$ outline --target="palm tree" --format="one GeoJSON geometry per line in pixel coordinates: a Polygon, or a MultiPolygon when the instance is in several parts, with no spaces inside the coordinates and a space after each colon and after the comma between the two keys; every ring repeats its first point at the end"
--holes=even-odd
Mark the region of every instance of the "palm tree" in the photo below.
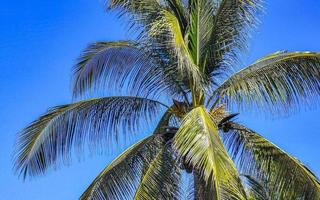
{"type": "Polygon", "coordinates": [[[262,10],[262,0],[110,0],[106,3],[107,9],[116,11],[120,17],[127,21],[131,30],[135,31],[137,37],[131,41],[104,41],[91,44],[83,53],[74,69],[74,79],[73,92],[76,101],[70,104],[54,107],[22,131],[18,137],[15,156],[15,169],[25,178],[44,174],[46,170],[69,161],[72,153],[108,149],[113,144],[123,140],[140,130],[148,123],[160,119],[153,133],[149,136],[128,148],[102,171],[82,195],[80,199],[179,199],[182,195],[182,174],[187,172],[194,180],[190,188],[190,198],[222,200],[229,199],[299,199],[320,200],[320,183],[314,174],[297,159],[291,156],[257,133],[235,121],[235,111],[252,108],[273,114],[290,113],[303,105],[311,105],[320,93],[320,54],[312,52],[294,52],[280,51],[266,56],[232,75],[232,67],[239,65],[239,56],[245,51],[250,30],[256,26],[262,10]],[[117,96],[80,100],[94,92],[124,88],[130,96],[117,96]]]}

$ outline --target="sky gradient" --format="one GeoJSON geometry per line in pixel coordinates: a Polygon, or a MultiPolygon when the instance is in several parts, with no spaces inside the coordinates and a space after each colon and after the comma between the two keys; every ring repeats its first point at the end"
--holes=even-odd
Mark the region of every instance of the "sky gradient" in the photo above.
{"type": "MultiPolygon", "coordinates": [[[[63,166],[57,170],[49,170],[46,176],[31,179],[24,182],[13,173],[13,150],[15,138],[18,132],[50,107],[71,102],[71,69],[82,49],[91,42],[102,40],[127,39],[128,35],[123,23],[118,20],[112,15],[104,12],[102,1],[84,0],[45,1],[35,0],[23,1],[1,0],[0,13],[0,174],[0,199],[25,200],[68,200],[77,199],[96,176],[123,148],[106,155],[88,157],[82,162],[73,161],[70,166],[63,166]]],[[[298,0],[268,0],[266,4],[266,11],[262,19],[262,23],[258,30],[254,32],[249,52],[243,59],[244,66],[265,55],[279,50],[300,51],[320,51],[320,0],[306,0],[302,2],[298,0]]],[[[307,110],[303,109],[291,117],[270,119],[250,112],[242,113],[237,119],[264,136],[294,156],[298,158],[320,177],[320,122],[319,118],[320,110],[319,106],[307,110]]]]}

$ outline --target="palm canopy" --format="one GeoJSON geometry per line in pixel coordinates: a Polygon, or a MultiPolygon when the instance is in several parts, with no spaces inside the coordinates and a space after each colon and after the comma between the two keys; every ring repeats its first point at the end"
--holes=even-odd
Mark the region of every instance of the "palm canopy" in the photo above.
{"type": "Polygon", "coordinates": [[[107,10],[115,10],[119,15],[129,21],[129,27],[138,32],[136,39],[131,41],[102,41],[91,44],[83,53],[74,69],[73,96],[77,99],[84,97],[93,92],[114,89],[125,88],[130,96],[106,97],[81,101],[53,108],[25,129],[19,134],[15,156],[15,169],[25,177],[43,174],[48,169],[70,160],[71,153],[84,151],[86,144],[91,148],[108,148],[111,143],[127,137],[131,133],[139,131],[139,124],[149,122],[164,113],[153,133],[148,137],[130,147],[103,170],[82,195],[80,199],[181,199],[181,174],[184,169],[194,177],[194,199],[231,199],[320,199],[320,184],[316,176],[298,160],[285,152],[255,132],[231,120],[235,115],[226,111],[227,109],[260,108],[265,112],[281,113],[292,111],[303,105],[311,105],[320,93],[320,54],[315,52],[293,52],[281,51],[268,55],[232,75],[230,70],[238,64],[239,55],[245,51],[250,30],[257,25],[259,15],[262,9],[262,2],[257,0],[111,0],[106,3],[107,10]],[[167,103],[161,103],[160,99],[165,99],[167,103]]]}

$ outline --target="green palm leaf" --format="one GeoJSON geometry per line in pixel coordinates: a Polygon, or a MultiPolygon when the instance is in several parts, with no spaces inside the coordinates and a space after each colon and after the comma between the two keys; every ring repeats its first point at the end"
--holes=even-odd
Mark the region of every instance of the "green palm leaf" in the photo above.
{"type": "Polygon", "coordinates": [[[143,49],[133,41],[114,41],[112,42],[97,42],[88,46],[84,51],[74,69],[74,74],[73,93],[75,97],[84,95],[85,94],[96,91],[101,91],[104,87],[109,88],[109,90],[119,90],[119,88],[127,88],[127,92],[131,94],[138,94],[146,96],[150,95],[152,93],[160,93],[160,91],[167,92],[171,86],[167,82],[163,70],[154,60],[150,58],[150,53],[143,49]]]}
{"type": "Polygon", "coordinates": [[[253,176],[247,175],[242,176],[246,179],[247,191],[247,195],[249,200],[269,200],[276,199],[277,194],[272,191],[268,189],[268,185],[264,183],[262,183],[252,177],[253,176]],[[272,197],[274,198],[271,198],[272,197]]]}
{"type": "Polygon", "coordinates": [[[207,184],[203,178],[198,172],[194,172],[193,175],[194,179],[194,183],[193,188],[189,194],[189,198],[187,199],[204,200],[213,200],[215,199],[213,194],[216,193],[213,183],[214,182],[210,182],[207,184]]]}
{"type": "Polygon", "coordinates": [[[77,148],[77,152],[83,152],[84,145],[87,141],[91,149],[104,149],[105,144],[110,144],[118,140],[118,131],[123,127],[122,133],[126,134],[126,130],[135,131],[142,119],[149,121],[157,111],[158,113],[160,107],[165,105],[159,102],[145,98],[133,97],[109,97],[107,98],[93,99],[56,107],[48,111],[48,112],[22,131],[19,136],[17,142],[17,147],[15,157],[16,164],[15,169],[25,177],[28,175],[32,176],[44,173],[49,166],[57,166],[60,156],[65,161],[70,160],[70,155],[73,146],[77,148]]]}
{"type": "Polygon", "coordinates": [[[238,158],[238,163],[242,171],[248,175],[253,174],[253,176],[261,179],[265,179],[270,187],[276,187],[271,190],[281,199],[302,199],[315,200],[320,198],[320,182],[312,172],[298,160],[285,152],[255,132],[241,125],[234,123],[230,123],[230,132],[226,133],[227,143],[232,153],[234,158],[238,158]]]}
{"type": "Polygon", "coordinates": [[[112,199],[117,200],[132,199],[132,197],[139,184],[140,178],[143,174],[145,164],[150,164],[155,157],[161,150],[163,146],[163,140],[161,135],[152,135],[130,147],[119,156],[103,170],[82,195],[80,199],[83,200],[89,200],[94,199],[99,200],[112,199]]]}
{"type": "Polygon", "coordinates": [[[108,10],[114,10],[118,11],[119,15],[119,17],[126,16],[126,17],[130,17],[131,21],[131,26],[142,24],[143,25],[150,23],[150,20],[157,16],[157,11],[162,7],[159,0],[110,0],[105,2],[108,10]]]}
{"type": "Polygon", "coordinates": [[[194,168],[198,170],[203,177],[207,184],[214,183],[214,187],[216,192],[212,194],[214,199],[245,199],[245,195],[236,169],[233,163],[225,149],[218,133],[218,130],[211,117],[207,112],[203,106],[195,108],[185,116],[179,129],[176,135],[175,135],[173,143],[178,152],[179,156],[182,158],[194,168]]]}
{"type": "Polygon", "coordinates": [[[231,66],[238,60],[237,55],[240,51],[246,50],[250,32],[250,30],[256,26],[259,21],[257,17],[262,9],[262,0],[220,0],[216,2],[216,9],[215,18],[213,26],[213,30],[208,48],[210,53],[210,62],[208,62],[212,72],[214,72],[220,69],[220,72],[231,66]]]}
{"type": "Polygon", "coordinates": [[[210,41],[213,30],[214,14],[215,8],[213,2],[209,0],[197,0],[193,1],[190,1],[190,15],[189,22],[190,20],[190,25],[188,33],[189,43],[189,48],[194,61],[204,73],[206,65],[207,67],[206,59],[208,56],[207,48],[206,48],[210,41]]]}
{"type": "Polygon", "coordinates": [[[165,0],[166,4],[165,7],[170,9],[172,12],[177,18],[179,22],[183,36],[186,32],[188,24],[187,19],[188,21],[186,6],[186,2],[179,0],[165,0]]]}
{"type": "Polygon", "coordinates": [[[238,105],[241,108],[248,106],[253,105],[266,110],[275,112],[282,111],[288,112],[293,110],[303,103],[308,103],[317,98],[320,93],[320,53],[304,52],[277,52],[259,60],[253,64],[236,73],[223,83],[216,91],[214,95],[217,98],[216,103],[224,103],[230,106],[234,103],[238,105]]]}
{"type": "Polygon", "coordinates": [[[150,28],[148,31],[148,35],[153,38],[156,38],[159,42],[156,44],[158,48],[163,48],[169,51],[173,57],[177,62],[177,70],[179,71],[179,75],[183,77],[187,75],[193,82],[200,86],[201,86],[202,77],[198,67],[194,61],[185,42],[181,27],[178,19],[175,15],[168,11],[163,9],[160,12],[157,18],[153,22],[149,24],[150,28]]]}
{"type": "Polygon", "coordinates": [[[146,171],[142,177],[138,188],[137,189],[135,195],[133,199],[136,200],[156,200],[163,199],[172,200],[179,199],[180,196],[179,191],[180,187],[179,186],[181,177],[180,169],[177,162],[173,156],[174,156],[173,150],[171,148],[171,143],[167,143],[169,144],[165,145],[152,162],[148,166],[146,171]]]}

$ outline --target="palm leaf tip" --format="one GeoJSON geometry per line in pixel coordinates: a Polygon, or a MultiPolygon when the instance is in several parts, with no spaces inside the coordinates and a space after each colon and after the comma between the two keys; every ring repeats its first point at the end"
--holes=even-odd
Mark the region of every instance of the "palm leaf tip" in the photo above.
{"type": "Polygon", "coordinates": [[[115,90],[120,90],[123,92],[127,92],[131,95],[137,95],[137,94],[146,96],[163,91],[167,91],[169,86],[163,80],[164,76],[157,64],[150,56],[150,52],[147,51],[147,48],[143,48],[134,41],[106,41],[104,42],[97,42],[88,46],[83,52],[73,70],[73,94],[74,98],[85,96],[91,93],[103,91],[105,87],[115,90]]]}
{"type": "Polygon", "coordinates": [[[173,156],[174,155],[165,133],[161,134],[154,134],[136,143],[126,150],[113,161],[100,173],[83,194],[80,199],[82,200],[97,199],[175,199],[179,194],[180,170],[177,166],[173,156]]]}
{"type": "Polygon", "coordinates": [[[264,4],[262,0],[222,0],[218,2],[216,13],[215,16],[213,31],[211,37],[211,43],[208,47],[213,58],[212,63],[221,68],[226,70],[226,66],[230,66],[239,60],[239,52],[247,51],[247,44],[250,37],[250,30],[255,29],[259,22],[259,17],[263,11],[263,4],[264,4]]]}
{"type": "Polygon", "coordinates": [[[262,183],[264,187],[268,189],[268,193],[271,194],[271,199],[281,199],[285,198],[292,199],[308,199],[315,200],[320,198],[320,184],[318,178],[306,167],[298,160],[285,152],[255,132],[239,124],[232,122],[230,125],[230,131],[226,135],[227,146],[228,146],[231,153],[236,160],[241,169],[242,172],[255,178],[262,183]]]}
{"type": "Polygon", "coordinates": [[[71,160],[71,155],[73,152],[80,153],[84,151],[87,145],[91,151],[100,150],[105,150],[105,144],[117,143],[120,131],[126,136],[126,131],[130,130],[133,132],[137,131],[139,122],[144,119],[148,122],[154,114],[160,111],[165,105],[157,101],[138,97],[106,97],[108,98],[93,99],[56,107],[52,109],[35,121],[18,135],[15,156],[15,170],[24,176],[34,176],[43,174],[49,167],[56,167],[71,160]]]}
{"type": "Polygon", "coordinates": [[[236,104],[240,109],[252,106],[256,106],[259,110],[266,111],[270,111],[274,114],[281,113],[289,113],[299,109],[301,105],[310,106],[316,104],[320,94],[320,54],[311,52],[290,52],[282,51],[267,56],[259,60],[253,64],[239,71],[228,79],[218,88],[213,96],[218,97],[210,99],[218,99],[219,103],[224,103],[228,105],[232,105],[236,104]]]}
{"type": "Polygon", "coordinates": [[[155,135],[153,135],[135,144],[129,148],[120,155],[101,172],[82,195],[80,199],[82,200],[97,199],[124,199],[132,196],[137,186],[144,169],[143,166],[144,163],[149,163],[160,150],[162,141],[161,138],[155,135]]]}

